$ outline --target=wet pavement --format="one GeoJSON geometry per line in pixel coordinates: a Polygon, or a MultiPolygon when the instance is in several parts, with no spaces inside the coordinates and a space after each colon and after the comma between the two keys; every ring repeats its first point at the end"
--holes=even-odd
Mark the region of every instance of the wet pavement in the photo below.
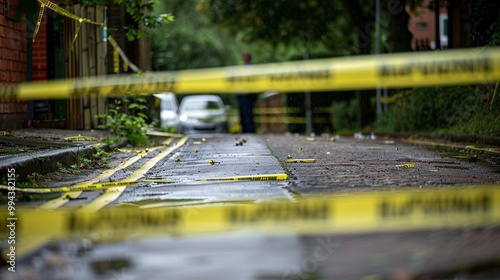
{"type": "MultiPolygon", "coordinates": [[[[422,146],[412,145],[388,138],[376,139],[367,138],[363,139],[351,137],[338,137],[324,136],[315,137],[270,135],[265,137],[270,148],[277,157],[282,160],[285,169],[290,175],[291,190],[303,195],[338,192],[381,191],[393,191],[397,190],[449,188],[458,185],[469,185],[496,184],[500,183],[500,174],[499,165],[493,165],[486,161],[486,157],[479,153],[477,161],[472,162],[468,160],[472,153],[458,150],[444,154],[422,146]],[[294,158],[306,158],[315,159],[314,163],[288,163],[284,162],[290,156],[294,158]]],[[[493,157],[500,158],[500,152],[496,152],[493,157]]]]}
{"type": "MultiPolygon", "coordinates": [[[[149,149],[146,153],[124,152],[112,152],[104,168],[55,179],[46,178],[45,185],[51,187],[70,185],[94,178],[96,182],[116,182],[130,178],[167,181],[140,182],[124,188],[115,199],[105,203],[102,207],[158,208],[165,207],[196,207],[196,211],[203,211],[204,206],[220,206],[277,201],[293,201],[301,196],[331,193],[343,196],[364,191],[387,191],[425,189],[429,191],[446,188],[473,188],[479,185],[494,188],[500,187],[500,174],[497,167],[480,152],[476,161],[470,161],[471,151],[455,151],[442,153],[420,146],[406,144],[393,139],[381,139],[323,136],[310,137],[293,135],[212,135],[193,135],[183,144],[176,145],[181,138],[174,139],[168,144],[149,149]],[[246,181],[202,181],[208,178],[273,174],[286,173],[289,179],[282,181],[266,180],[246,181]],[[312,162],[288,163],[287,159],[308,159],[312,162]],[[95,177],[112,168],[116,169],[110,176],[95,177]],[[135,161],[126,167],[119,166],[135,157],[135,161]]],[[[98,243],[85,239],[43,242],[19,260],[18,273],[12,274],[2,269],[0,279],[267,279],[500,279],[500,230],[496,227],[456,229],[407,231],[343,234],[299,235],[294,233],[277,235],[250,230],[201,236],[133,236],[130,240],[113,243],[98,243]]],[[[82,192],[60,205],[62,209],[84,207],[108,192],[115,193],[114,189],[82,192]]],[[[32,207],[40,207],[49,201],[37,201],[25,205],[32,207]]]]}

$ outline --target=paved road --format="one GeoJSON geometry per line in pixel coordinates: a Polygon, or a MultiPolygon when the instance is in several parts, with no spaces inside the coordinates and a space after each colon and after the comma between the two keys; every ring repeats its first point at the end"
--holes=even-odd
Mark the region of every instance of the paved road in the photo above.
{"type": "MultiPolygon", "coordinates": [[[[500,275],[497,264],[500,259],[500,229],[487,227],[421,231],[404,231],[354,234],[306,235],[274,235],[246,230],[216,235],[183,237],[163,236],[139,236],[126,242],[102,244],[81,240],[48,243],[21,260],[19,274],[0,273],[3,279],[162,279],[498,279],[500,275]]],[[[417,146],[380,140],[345,138],[317,137],[311,139],[289,135],[200,135],[191,137],[182,145],[174,144],[181,139],[174,140],[167,146],[151,149],[146,154],[114,153],[108,168],[118,167],[110,176],[99,179],[106,182],[133,178],[170,180],[174,183],[140,183],[122,189],[115,198],[95,208],[123,206],[140,208],[227,205],[283,200],[289,201],[301,196],[322,193],[345,193],[371,190],[386,191],[426,188],[430,192],[438,188],[472,187],[478,184],[499,188],[500,174],[494,166],[485,166],[486,160],[481,153],[477,162],[460,159],[468,153],[460,152],[439,153],[417,146]],[[286,173],[290,178],[285,181],[226,181],[200,182],[204,178],[269,174],[286,173]],[[286,163],[289,154],[292,159],[315,159],[312,163],[286,163]],[[136,161],[123,169],[118,166],[135,157],[136,161]],[[408,164],[414,164],[414,168],[402,168],[408,164]]],[[[89,206],[106,192],[101,190],[78,194],[79,199],[68,200],[58,206],[63,208],[89,206]]],[[[100,174],[102,170],[82,178],[71,177],[47,183],[52,186],[91,179],[100,174]]],[[[112,197],[116,190],[111,190],[112,197]]]]}
{"type": "MultiPolygon", "coordinates": [[[[416,188],[433,189],[437,187],[449,187],[456,185],[500,184],[500,165],[487,165],[486,156],[479,154],[479,160],[475,162],[469,162],[468,157],[472,156],[473,152],[455,150],[446,152],[414,145],[410,145],[388,139],[359,139],[351,137],[336,137],[333,143],[330,137],[316,137],[312,140],[301,136],[287,136],[270,135],[266,136],[269,146],[278,159],[286,159],[289,154],[294,158],[314,158],[317,162],[309,164],[284,163],[284,167],[291,176],[291,188],[296,192],[303,194],[383,190],[406,190],[410,188],[416,188]],[[404,168],[406,164],[414,164],[414,168],[404,168]]],[[[497,162],[500,154],[496,153],[497,162]]]]}
{"type": "MultiPolygon", "coordinates": [[[[144,208],[214,203],[234,203],[240,201],[260,202],[279,199],[292,200],[297,196],[324,193],[407,190],[415,188],[433,190],[441,188],[476,186],[486,184],[496,188],[500,182],[500,167],[488,164],[486,155],[479,154],[477,161],[472,162],[468,160],[474,152],[456,151],[439,152],[423,147],[385,139],[373,140],[336,137],[319,136],[314,138],[288,135],[248,135],[244,136],[224,135],[196,135],[178,144],[181,138],[172,139],[169,146],[150,148],[148,153],[138,155],[134,153],[114,153],[113,162],[108,165],[117,169],[93,180],[99,182],[130,180],[167,180],[169,183],[141,183],[121,189],[118,196],[114,190],[106,191],[116,195],[98,206],[126,204],[144,208]],[[206,179],[226,177],[270,174],[285,173],[289,178],[285,181],[199,181],[206,179]],[[315,162],[295,163],[284,162],[288,159],[313,159],[315,162]],[[118,165],[130,160],[135,160],[124,168],[118,165]]],[[[73,200],[61,205],[72,207],[83,206],[103,195],[104,190],[81,193],[73,200]]],[[[84,178],[70,176],[67,181],[60,179],[47,182],[51,186],[74,184],[84,178]]]]}

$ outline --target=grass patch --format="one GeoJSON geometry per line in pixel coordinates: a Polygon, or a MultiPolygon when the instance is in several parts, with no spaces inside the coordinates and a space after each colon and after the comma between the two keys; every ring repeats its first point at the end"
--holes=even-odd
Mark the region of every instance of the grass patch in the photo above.
{"type": "Polygon", "coordinates": [[[419,132],[454,133],[475,134],[500,135],[500,98],[493,98],[494,85],[480,85],[476,86],[444,87],[417,88],[409,91],[409,94],[401,95],[394,103],[390,104],[388,110],[383,113],[376,121],[375,126],[377,132],[419,132]]]}
{"type": "Polygon", "coordinates": [[[31,151],[31,148],[27,146],[16,146],[14,147],[0,147],[0,155],[3,154],[14,154],[23,153],[31,151]]]}

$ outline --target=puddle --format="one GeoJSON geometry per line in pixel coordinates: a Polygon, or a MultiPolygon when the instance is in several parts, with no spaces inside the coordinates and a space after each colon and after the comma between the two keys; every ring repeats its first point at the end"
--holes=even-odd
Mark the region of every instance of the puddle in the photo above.
{"type": "Polygon", "coordinates": [[[266,200],[277,200],[281,199],[288,200],[293,200],[293,198],[286,188],[287,182],[277,181],[220,181],[206,182],[192,181],[183,183],[157,185],[146,188],[135,188],[133,192],[123,193],[118,200],[116,205],[137,207],[142,207],[149,204],[156,204],[156,207],[165,206],[165,207],[178,206],[206,203],[239,203],[252,201],[255,202],[266,200]]]}

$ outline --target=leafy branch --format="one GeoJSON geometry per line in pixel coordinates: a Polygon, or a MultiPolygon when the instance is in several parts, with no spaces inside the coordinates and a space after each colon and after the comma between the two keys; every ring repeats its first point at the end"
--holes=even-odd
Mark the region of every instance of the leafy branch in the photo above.
{"type": "MultiPolygon", "coordinates": [[[[153,12],[158,0],[149,0],[145,1],[141,0],[80,0],[81,5],[103,5],[116,4],[125,7],[126,11],[136,23],[141,24],[148,28],[155,28],[167,23],[174,21],[174,15],[167,13],[156,15],[153,12]]],[[[127,31],[126,36],[129,41],[141,38],[143,33],[134,26],[126,26],[125,28],[127,31]]]]}

